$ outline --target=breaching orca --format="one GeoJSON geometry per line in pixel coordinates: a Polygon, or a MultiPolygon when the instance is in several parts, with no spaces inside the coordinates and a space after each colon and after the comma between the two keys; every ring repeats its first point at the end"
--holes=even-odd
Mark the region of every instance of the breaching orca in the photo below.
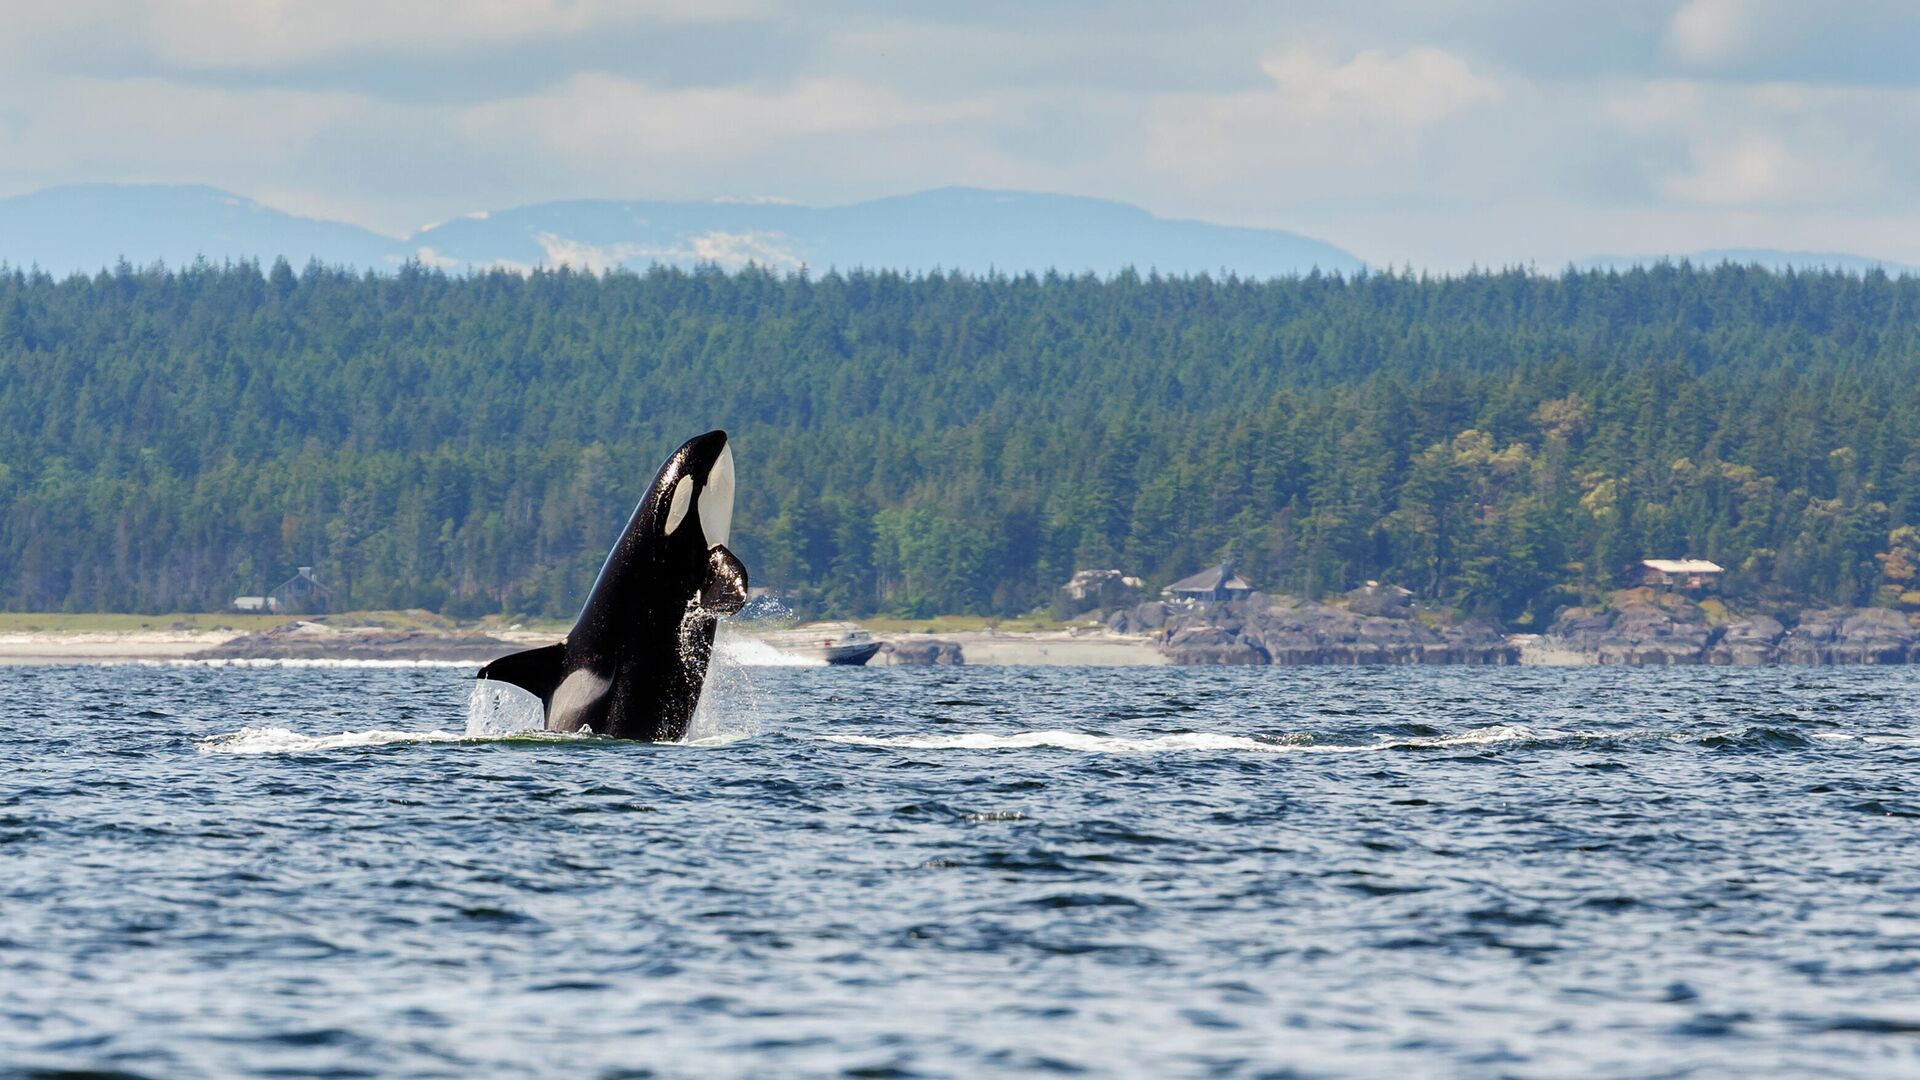
{"type": "Polygon", "coordinates": [[[603,565],[576,623],[561,643],[504,656],[483,667],[477,677],[514,684],[541,698],[548,731],[570,732],[586,729],[598,734],[647,741],[671,741],[683,738],[702,692],[719,615],[737,612],[747,601],[748,572],[727,547],[734,494],[734,465],[725,432],[712,431],[687,441],[665,461],[603,565]]]}

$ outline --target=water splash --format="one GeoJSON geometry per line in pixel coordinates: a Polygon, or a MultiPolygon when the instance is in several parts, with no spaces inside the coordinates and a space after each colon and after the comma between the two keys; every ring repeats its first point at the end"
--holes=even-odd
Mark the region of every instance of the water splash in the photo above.
{"type": "Polygon", "coordinates": [[[756,691],[747,673],[751,663],[742,659],[739,643],[743,640],[732,633],[728,621],[722,619],[709,658],[704,686],[696,709],[682,742],[695,745],[717,745],[739,741],[759,734],[762,728],[756,691]]]}
{"type": "MultiPolygon", "coordinates": [[[[757,695],[745,669],[764,665],[754,645],[772,654],[771,648],[729,634],[723,619],[710,654],[702,694],[682,743],[700,745],[725,744],[756,735],[762,730],[757,695]]],[[[487,738],[543,731],[545,726],[545,713],[537,697],[508,683],[476,679],[468,701],[465,733],[468,738],[487,738]]],[[[699,621],[712,617],[690,606],[680,632],[680,662],[694,663],[705,646],[699,621]]]]}
{"type": "Polygon", "coordinates": [[[488,679],[476,679],[469,697],[465,731],[466,737],[492,737],[545,730],[544,711],[538,698],[526,691],[507,683],[488,679]]]}

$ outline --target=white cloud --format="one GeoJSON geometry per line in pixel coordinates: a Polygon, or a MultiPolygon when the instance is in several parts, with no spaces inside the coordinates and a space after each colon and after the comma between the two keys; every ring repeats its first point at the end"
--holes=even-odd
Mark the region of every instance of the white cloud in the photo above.
{"type": "Polygon", "coordinates": [[[1675,12],[1668,24],[1665,43],[1670,53],[1684,62],[1702,65],[1722,64],[1741,58],[1753,39],[1755,14],[1746,0],[1687,0],[1675,12]]]}
{"type": "Polygon", "coordinates": [[[1917,162],[1910,142],[1886,140],[1886,131],[1920,129],[1920,92],[1768,83],[1754,84],[1669,80],[1633,86],[1608,96],[1601,109],[1602,119],[1646,146],[1672,148],[1646,156],[1653,191],[1679,203],[1706,206],[1819,205],[1838,209],[1912,197],[1915,184],[1907,176],[1917,162]]]}
{"type": "Polygon", "coordinates": [[[1830,179],[1817,165],[1795,154],[1780,135],[1764,131],[1744,131],[1721,137],[1709,137],[1696,141],[1689,147],[1690,169],[1663,178],[1664,191],[1684,201],[1715,205],[1737,205],[1760,202],[1781,202],[1818,195],[1830,179]]]}
{"type": "Polygon", "coordinates": [[[1371,165],[1413,157],[1436,127],[1504,97],[1500,82],[1476,71],[1460,56],[1432,48],[1412,48],[1396,54],[1369,49],[1343,59],[1322,50],[1294,46],[1265,56],[1260,66],[1272,85],[1261,90],[1213,95],[1172,95],[1154,101],[1147,114],[1146,155],[1150,167],[1205,184],[1236,181],[1290,169],[1320,170],[1371,165]]]}
{"type": "Polygon", "coordinates": [[[1464,58],[1438,49],[1419,47],[1394,55],[1378,50],[1361,51],[1343,63],[1326,53],[1302,47],[1292,47],[1263,58],[1261,68],[1274,84],[1272,90],[1258,95],[1235,95],[1241,102],[1281,117],[1326,120],[1342,123],[1361,121],[1419,128],[1501,97],[1498,82],[1473,71],[1464,58]]]}

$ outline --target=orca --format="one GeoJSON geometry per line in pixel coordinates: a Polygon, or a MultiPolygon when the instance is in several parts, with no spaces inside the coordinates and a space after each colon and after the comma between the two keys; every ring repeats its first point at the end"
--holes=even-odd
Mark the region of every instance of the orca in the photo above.
{"type": "Polygon", "coordinates": [[[540,698],[548,731],[591,733],[641,741],[677,741],[685,735],[703,688],[719,616],[739,611],[747,601],[748,579],[746,569],[728,548],[735,482],[733,456],[725,432],[716,430],[691,438],[666,459],[609,554],[573,627],[560,643],[504,656],[484,666],[476,677],[516,685],[540,698]]]}

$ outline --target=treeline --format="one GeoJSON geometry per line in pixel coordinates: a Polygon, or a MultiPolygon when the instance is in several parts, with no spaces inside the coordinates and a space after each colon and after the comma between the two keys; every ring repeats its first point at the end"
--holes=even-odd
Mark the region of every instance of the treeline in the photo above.
{"type": "Polygon", "coordinates": [[[1022,612],[1044,604],[1076,568],[1118,567],[1160,585],[1228,554],[1257,587],[1317,594],[1376,578],[1524,626],[1621,578],[1639,557],[1692,555],[1727,565],[1729,590],[1763,601],[1890,604],[1917,588],[1912,524],[1920,520],[1920,280],[1669,265],[1626,273],[1316,276],[1274,281],[1199,278],[682,272],[446,275],[412,266],[385,276],[280,264],[118,270],[60,280],[16,269],[0,273],[0,606],[31,610],[215,609],[312,564],[342,605],[571,615],[653,467],[680,438],[716,425],[732,432],[741,475],[735,545],[754,575],[816,613],[1022,612]]]}

